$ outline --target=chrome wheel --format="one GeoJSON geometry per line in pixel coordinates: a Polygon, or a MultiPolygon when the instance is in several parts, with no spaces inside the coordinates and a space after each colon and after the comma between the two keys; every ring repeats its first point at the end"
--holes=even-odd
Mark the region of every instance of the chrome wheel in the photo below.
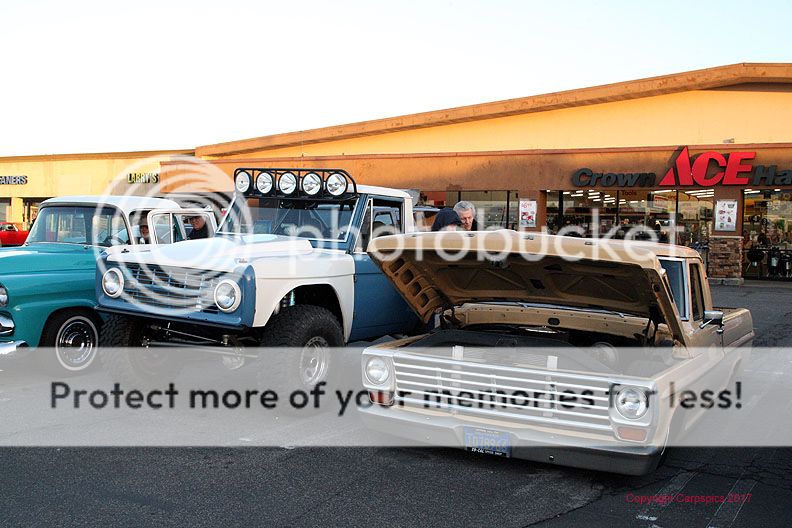
{"type": "Polygon", "coordinates": [[[300,372],[300,379],[304,385],[311,386],[325,380],[329,367],[329,342],[323,337],[319,336],[315,336],[308,341],[303,348],[301,353],[299,366],[300,372]]]}
{"type": "Polygon", "coordinates": [[[98,331],[96,325],[88,316],[76,315],[65,320],[56,333],[54,346],[56,357],[62,367],[71,371],[78,371],[88,368],[96,357],[96,349],[98,342],[98,331]]]}

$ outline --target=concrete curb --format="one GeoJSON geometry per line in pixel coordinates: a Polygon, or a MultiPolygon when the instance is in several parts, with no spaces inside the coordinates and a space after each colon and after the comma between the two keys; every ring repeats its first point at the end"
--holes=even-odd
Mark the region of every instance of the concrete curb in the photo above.
{"type": "Polygon", "coordinates": [[[710,285],[717,285],[736,286],[740,286],[744,285],[744,278],[709,278],[708,280],[710,285]]]}

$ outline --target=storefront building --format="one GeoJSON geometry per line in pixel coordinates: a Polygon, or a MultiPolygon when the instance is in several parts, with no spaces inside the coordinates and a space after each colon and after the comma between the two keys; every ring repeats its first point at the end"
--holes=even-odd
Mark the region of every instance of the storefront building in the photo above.
{"type": "Polygon", "coordinates": [[[242,161],[266,166],[335,167],[347,169],[361,183],[419,189],[429,204],[452,205],[462,198],[479,205],[480,225],[555,232],[575,236],[621,236],[637,226],[660,240],[696,247],[707,261],[711,278],[736,281],[743,277],[792,277],[792,258],[786,259],[786,243],[792,240],[792,171],[792,64],[738,64],[717,68],[518,99],[197,147],[196,155],[214,163],[228,174],[242,161]]]}
{"type": "MultiPolygon", "coordinates": [[[[740,64],[510,100],[195,147],[194,156],[229,179],[212,186],[211,192],[229,192],[232,172],[238,166],[345,168],[360,183],[420,190],[425,203],[443,207],[464,199],[478,205],[480,226],[548,231],[573,236],[622,236],[636,226],[664,241],[697,247],[708,262],[709,276],[724,280],[757,277],[792,278],[792,250],[792,179],[792,64],[740,64]]],[[[15,221],[30,221],[41,198],[70,194],[103,193],[110,181],[125,177],[142,192],[149,192],[147,179],[136,179],[136,174],[155,174],[162,194],[208,192],[207,187],[173,184],[196,166],[169,158],[194,151],[163,151],[154,165],[129,171],[128,167],[157,153],[134,153],[0,158],[0,217],[15,221]]]]}
{"type": "Polygon", "coordinates": [[[29,228],[37,214],[39,204],[46,199],[59,196],[74,195],[128,194],[141,195],[148,194],[152,186],[159,182],[160,162],[177,155],[192,155],[192,150],[171,150],[165,151],[127,152],[0,157],[0,221],[21,223],[25,229],[29,228]]]}

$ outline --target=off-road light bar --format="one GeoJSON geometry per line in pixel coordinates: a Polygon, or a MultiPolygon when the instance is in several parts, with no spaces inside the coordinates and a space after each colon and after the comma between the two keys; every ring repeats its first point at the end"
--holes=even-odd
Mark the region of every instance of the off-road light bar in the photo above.
{"type": "Polygon", "coordinates": [[[234,173],[235,189],[241,194],[252,196],[308,198],[345,198],[357,193],[356,183],[346,171],[338,169],[300,169],[278,168],[237,168],[234,173]]]}

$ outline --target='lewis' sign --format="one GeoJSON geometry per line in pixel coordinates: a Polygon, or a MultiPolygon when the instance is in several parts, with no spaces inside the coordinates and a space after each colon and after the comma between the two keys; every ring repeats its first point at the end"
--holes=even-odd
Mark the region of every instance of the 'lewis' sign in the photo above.
{"type": "MultiPolygon", "coordinates": [[[[716,185],[739,186],[792,186],[792,170],[778,170],[777,165],[751,165],[756,156],[755,152],[742,151],[723,154],[716,152],[705,152],[691,158],[688,147],[684,147],[679,153],[674,162],[657,185],[664,187],[690,186],[711,187],[716,185]]],[[[613,186],[624,187],[654,187],[656,182],[656,173],[600,173],[584,168],[573,173],[573,184],[577,187],[613,186]]]]}

